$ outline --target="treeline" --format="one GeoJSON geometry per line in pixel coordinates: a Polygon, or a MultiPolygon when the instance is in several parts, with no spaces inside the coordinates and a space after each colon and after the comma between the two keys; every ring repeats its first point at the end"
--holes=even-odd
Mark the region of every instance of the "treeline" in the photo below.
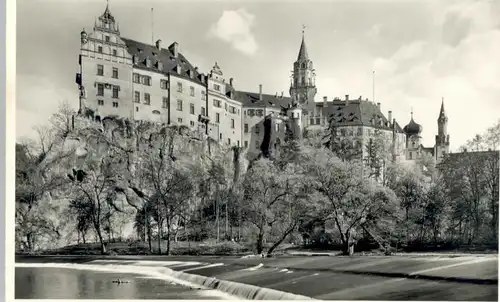
{"type": "Polygon", "coordinates": [[[500,135],[500,123],[472,141],[467,153],[450,155],[438,168],[430,157],[424,157],[420,162],[421,169],[393,161],[387,141],[378,134],[365,146],[367,156],[361,157],[358,143],[349,138],[339,137],[334,127],[317,136],[309,135],[302,142],[289,138],[269,157],[247,162],[245,149],[224,147],[213,141],[194,136],[186,128],[108,118],[99,123],[77,116],[67,108],[62,108],[53,118],[50,127],[39,129],[38,142],[18,144],[16,148],[16,250],[28,252],[55,247],[71,241],[88,242],[93,233],[101,247],[101,253],[107,253],[107,243],[123,236],[125,225],[133,225],[135,239],[146,243],[150,251],[169,254],[172,241],[202,241],[213,238],[216,242],[233,241],[249,246],[257,253],[271,254],[283,243],[293,243],[326,248],[336,245],[348,254],[351,246],[375,245],[386,251],[444,245],[455,247],[474,244],[497,246],[498,215],[498,153],[473,151],[497,148],[500,135]]]}

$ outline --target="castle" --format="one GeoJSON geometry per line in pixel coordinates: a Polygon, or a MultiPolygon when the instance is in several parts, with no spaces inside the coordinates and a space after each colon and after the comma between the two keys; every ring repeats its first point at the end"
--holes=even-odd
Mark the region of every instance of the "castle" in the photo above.
{"type": "Polygon", "coordinates": [[[345,99],[323,97],[323,102],[316,102],[315,68],[308,54],[303,31],[299,54],[293,65],[293,73],[288,96],[263,93],[261,84],[258,92],[236,91],[232,77],[227,82],[220,66],[216,62],[211,71],[205,75],[179,52],[179,45],[175,41],[165,49],[161,40],[151,45],[122,37],[118,25],[107,4],[104,12],[96,21],[92,32],[88,33],[84,29],[81,33],[81,47],[79,57],[79,72],[75,77],[79,88],[80,112],[99,120],[109,115],[136,120],[145,120],[188,127],[192,132],[202,137],[209,137],[223,144],[246,148],[248,156],[258,156],[262,151],[263,140],[272,145],[279,144],[285,133],[285,125],[293,124],[295,133],[300,136],[300,132],[323,130],[334,122],[339,135],[357,137],[366,145],[376,131],[392,141],[394,158],[398,160],[415,162],[425,153],[430,153],[438,163],[444,154],[449,152],[449,136],[447,132],[447,118],[442,101],[438,122],[438,133],[435,138],[435,147],[424,148],[421,143],[422,126],[415,122],[412,115],[409,123],[402,129],[393,117],[391,110],[386,117],[382,112],[380,104],[363,98],[351,99],[346,94],[345,99]]]}

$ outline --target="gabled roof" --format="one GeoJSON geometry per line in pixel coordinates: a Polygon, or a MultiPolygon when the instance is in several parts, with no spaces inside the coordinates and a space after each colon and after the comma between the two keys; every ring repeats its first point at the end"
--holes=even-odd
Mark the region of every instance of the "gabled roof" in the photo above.
{"type": "Polygon", "coordinates": [[[235,91],[235,99],[242,102],[243,106],[252,107],[265,107],[281,109],[283,107],[288,107],[292,100],[290,97],[281,96],[277,95],[262,94],[262,100],[259,99],[259,93],[239,91],[235,91]]]}
{"type": "MultiPolygon", "coordinates": [[[[351,100],[347,102],[339,100],[335,100],[332,102],[327,102],[327,107],[323,109],[323,112],[329,116],[331,121],[335,122],[339,126],[364,126],[387,130],[392,130],[392,126],[388,126],[388,120],[380,110],[378,106],[372,102],[360,100],[351,100]]],[[[403,131],[399,124],[396,122],[395,127],[397,133],[403,133],[403,131]]]]}
{"type": "Polygon", "coordinates": [[[128,51],[132,56],[136,55],[138,59],[134,66],[134,67],[154,72],[165,74],[171,73],[176,76],[190,80],[199,84],[204,85],[200,76],[201,75],[187,59],[180,52],[176,58],[172,52],[167,48],[158,49],[156,46],[150,45],[126,38],[121,38],[126,44],[128,51]],[[151,67],[146,67],[146,58],[151,59],[151,67]],[[162,70],[158,69],[157,62],[162,62],[163,66],[162,70]],[[181,70],[180,74],[177,74],[177,65],[181,65],[181,70]],[[193,73],[193,78],[189,76],[188,71],[193,73]]]}

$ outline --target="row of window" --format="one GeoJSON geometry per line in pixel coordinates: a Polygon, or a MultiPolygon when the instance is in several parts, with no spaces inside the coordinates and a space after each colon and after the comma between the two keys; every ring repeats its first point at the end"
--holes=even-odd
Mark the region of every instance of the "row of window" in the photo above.
{"type": "MultiPolygon", "coordinates": [[[[238,109],[234,106],[230,105],[227,104],[229,103],[224,103],[224,107],[226,112],[228,112],[232,114],[235,114],[240,115],[240,109],[238,109]]],[[[213,102],[213,106],[218,108],[222,108],[222,101],[220,100],[214,99],[213,102]]]]}
{"type": "Polygon", "coordinates": [[[104,91],[105,87],[109,89],[111,88],[112,90],[112,98],[119,98],[119,93],[120,87],[118,86],[107,84],[98,83],[97,86],[97,96],[104,96],[104,91]]]}
{"type": "MultiPolygon", "coordinates": [[[[97,52],[99,53],[103,53],[103,48],[102,46],[98,46],[97,48],[97,52]]],[[[112,55],[115,56],[117,56],[117,50],[115,49],[112,50],[112,55]]]]}
{"type": "MultiPolygon", "coordinates": [[[[114,108],[118,108],[119,107],[119,103],[115,101],[114,102],[113,100],[112,105],[114,108]]],[[[98,100],[98,105],[100,106],[104,106],[104,100],[98,100]]]]}
{"type": "MultiPolygon", "coordinates": [[[[104,76],[104,66],[99,64],[97,66],[97,75],[100,76],[104,76]]],[[[112,78],[118,79],[119,78],[118,73],[118,68],[113,67],[112,70],[112,78]]]]}

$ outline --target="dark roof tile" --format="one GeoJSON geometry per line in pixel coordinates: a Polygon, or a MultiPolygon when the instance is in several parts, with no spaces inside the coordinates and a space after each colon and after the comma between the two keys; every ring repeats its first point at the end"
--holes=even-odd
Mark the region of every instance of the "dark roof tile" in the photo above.
{"type": "Polygon", "coordinates": [[[129,52],[132,56],[136,55],[138,60],[134,63],[134,67],[141,69],[164,74],[171,72],[176,76],[204,85],[200,76],[201,75],[185,57],[180,52],[176,58],[172,52],[167,48],[158,49],[156,46],[150,45],[126,38],[120,38],[125,42],[129,52]],[[163,66],[163,70],[159,70],[157,67],[157,62],[162,62],[163,66]],[[146,58],[151,59],[151,67],[146,66],[146,58]],[[180,74],[177,74],[177,65],[181,66],[180,74]],[[189,73],[193,73],[192,79],[189,73]]]}

